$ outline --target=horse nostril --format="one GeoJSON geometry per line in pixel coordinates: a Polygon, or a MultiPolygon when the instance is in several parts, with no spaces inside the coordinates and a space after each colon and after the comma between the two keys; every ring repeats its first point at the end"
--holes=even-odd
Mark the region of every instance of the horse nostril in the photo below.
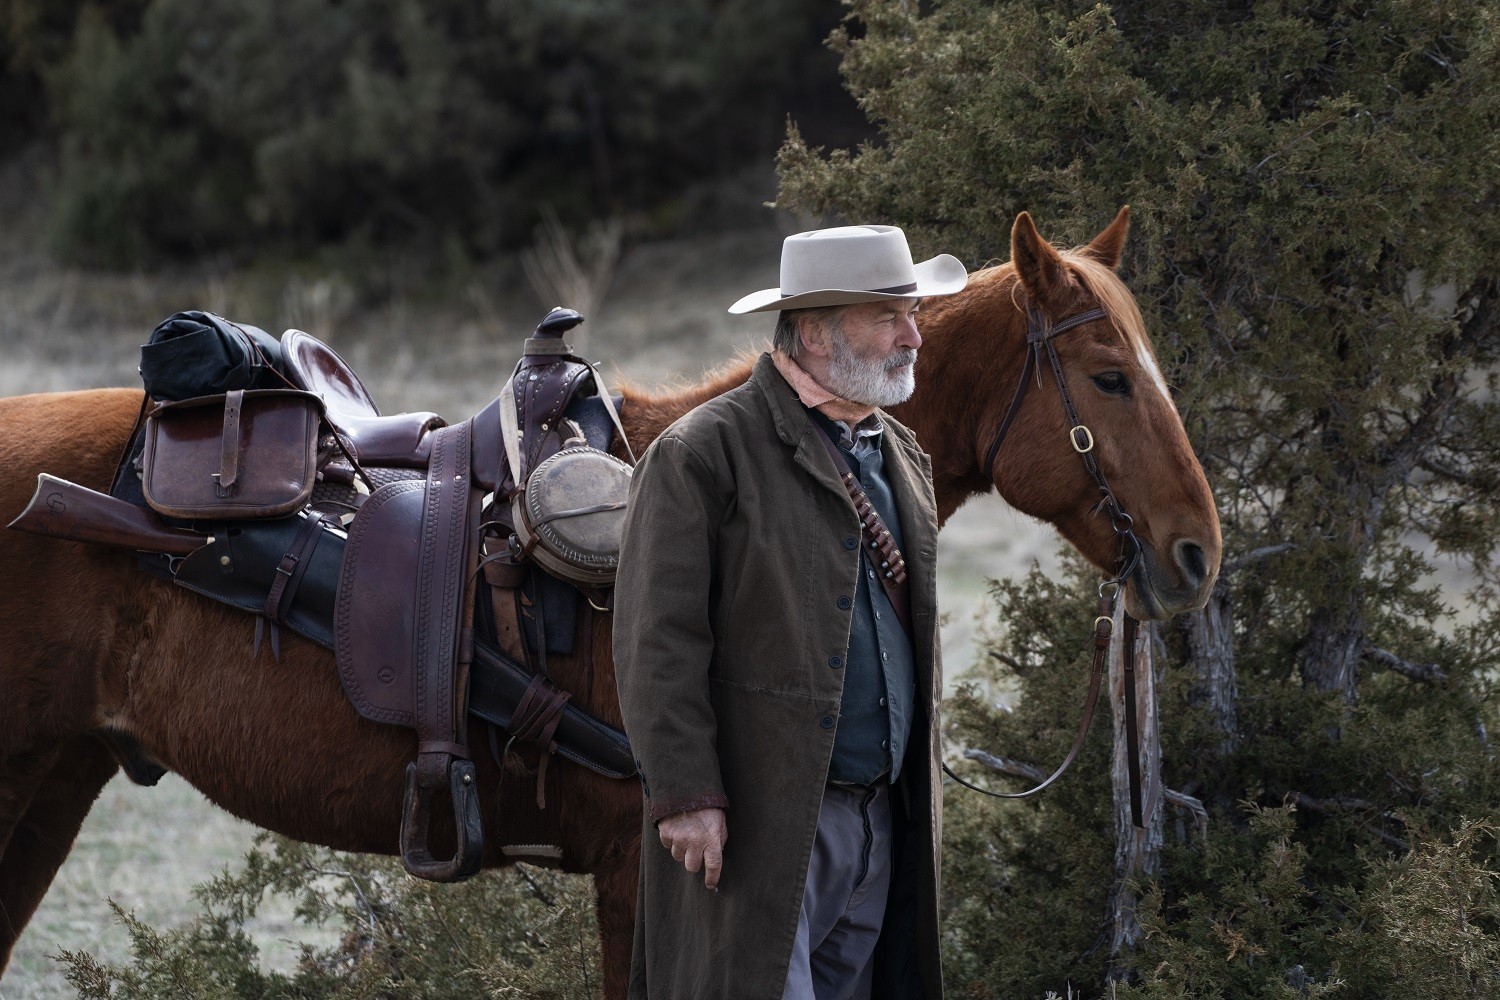
{"type": "Polygon", "coordinates": [[[1202,547],[1197,543],[1187,538],[1178,541],[1174,547],[1177,564],[1185,576],[1185,580],[1190,586],[1197,587],[1207,576],[1206,558],[1202,547]]]}

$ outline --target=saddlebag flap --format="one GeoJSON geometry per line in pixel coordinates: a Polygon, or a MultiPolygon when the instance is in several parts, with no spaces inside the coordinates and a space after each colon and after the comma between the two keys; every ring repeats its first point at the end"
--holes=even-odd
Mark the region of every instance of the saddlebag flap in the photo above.
{"type": "Polygon", "coordinates": [[[156,405],[146,416],[142,479],[143,493],[150,506],[167,517],[224,520],[286,516],[306,506],[315,485],[322,403],[317,395],[302,390],[242,390],[156,405]]]}

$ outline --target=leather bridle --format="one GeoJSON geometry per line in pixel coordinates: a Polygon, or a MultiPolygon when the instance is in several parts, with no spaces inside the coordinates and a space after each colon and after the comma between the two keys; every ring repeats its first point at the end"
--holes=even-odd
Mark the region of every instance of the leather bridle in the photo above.
{"type": "MultiPolygon", "coordinates": [[[[1069,767],[1082,748],[1095,711],[1113,632],[1113,614],[1125,583],[1138,568],[1142,550],[1130,516],[1123,510],[1094,457],[1095,436],[1080,419],[1067,386],[1053,339],[1088,323],[1108,318],[1104,309],[1095,308],[1053,324],[1045,314],[1031,307],[1027,311],[1027,351],[1019,383],[985,457],[984,469],[992,476],[998,452],[1019,411],[1044,353],[1055,379],[1068,421],[1068,438],[1097,487],[1101,499],[1094,509],[1106,510],[1120,547],[1116,576],[1099,584],[1100,605],[1094,626],[1094,649],[1090,682],[1082,719],[1075,740],[1065,759],[1051,775],[1031,789],[1016,793],[994,792],[968,782],[943,764],[944,772],[963,786],[999,798],[1023,798],[1036,794],[1054,783],[1069,767]]],[[[1143,825],[1138,721],[1136,707],[1135,650],[1139,621],[1127,612],[1122,617],[1122,655],[1125,689],[1125,714],[1132,822],[1137,828],[1143,825]]]]}

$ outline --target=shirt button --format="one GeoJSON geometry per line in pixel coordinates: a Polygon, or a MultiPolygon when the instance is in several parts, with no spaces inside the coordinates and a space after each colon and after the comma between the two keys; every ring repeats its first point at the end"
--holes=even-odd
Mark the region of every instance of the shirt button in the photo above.
{"type": "Polygon", "coordinates": [[[841,610],[848,610],[851,606],[851,602],[848,596],[840,596],[837,600],[837,607],[841,610]]]}
{"type": "Polygon", "coordinates": [[[888,660],[888,653],[883,651],[882,652],[882,659],[884,660],[888,660]]]}
{"type": "Polygon", "coordinates": [[[882,619],[881,618],[881,613],[877,610],[875,613],[875,618],[878,620],[882,619]]]}
{"type": "Polygon", "coordinates": [[[881,750],[889,750],[889,740],[882,740],[881,745],[881,750]]]}
{"type": "Polygon", "coordinates": [[[879,700],[879,707],[886,707],[888,702],[886,697],[881,697],[879,700]]]}
{"type": "Polygon", "coordinates": [[[824,715],[820,721],[820,726],[825,729],[829,729],[833,728],[835,721],[833,717],[829,715],[824,715]]]}
{"type": "Polygon", "coordinates": [[[845,538],[843,543],[845,548],[848,550],[855,550],[858,546],[858,541],[853,535],[845,538]]]}
{"type": "Polygon", "coordinates": [[[840,656],[835,655],[828,658],[828,666],[835,669],[839,668],[842,662],[840,656]]]}
{"type": "Polygon", "coordinates": [[[871,569],[867,573],[869,579],[873,580],[875,579],[875,575],[871,569]]]}

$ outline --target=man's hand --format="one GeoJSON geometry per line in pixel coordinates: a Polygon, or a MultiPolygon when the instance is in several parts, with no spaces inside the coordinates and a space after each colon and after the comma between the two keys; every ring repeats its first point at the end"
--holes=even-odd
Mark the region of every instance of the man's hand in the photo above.
{"type": "Polygon", "coordinates": [[[697,873],[702,867],[705,871],[704,885],[710,889],[716,889],[722,872],[723,848],[727,840],[727,825],[723,809],[709,808],[674,814],[663,819],[657,824],[660,840],[676,860],[683,862],[688,873],[697,873]]]}

